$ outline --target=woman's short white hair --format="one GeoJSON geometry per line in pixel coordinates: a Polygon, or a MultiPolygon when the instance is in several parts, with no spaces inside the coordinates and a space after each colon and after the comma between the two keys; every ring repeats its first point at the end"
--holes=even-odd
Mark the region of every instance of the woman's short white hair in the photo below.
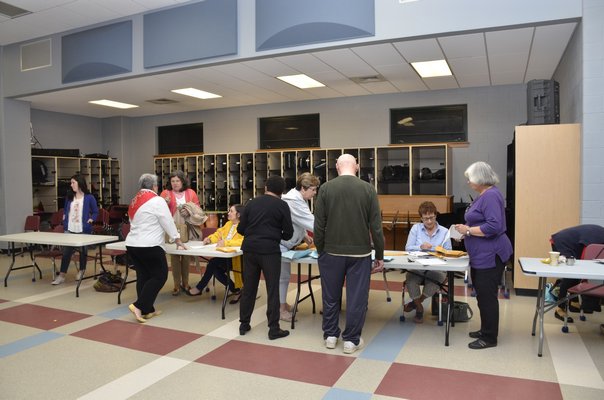
{"type": "Polygon", "coordinates": [[[495,185],[499,182],[499,178],[490,165],[483,161],[479,161],[470,165],[466,170],[464,174],[465,176],[471,183],[483,186],[491,186],[495,185]]]}
{"type": "Polygon", "coordinates": [[[152,190],[154,185],[155,186],[156,186],[158,182],[158,178],[156,175],[148,173],[144,173],[139,179],[139,188],[142,189],[147,189],[152,190]]]}

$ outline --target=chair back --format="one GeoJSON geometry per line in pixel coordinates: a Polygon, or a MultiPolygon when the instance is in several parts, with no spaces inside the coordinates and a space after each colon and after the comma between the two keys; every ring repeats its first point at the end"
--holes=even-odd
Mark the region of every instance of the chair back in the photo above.
{"type": "Polygon", "coordinates": [[[94,222],[95,225],[108,225],[109,223],[109,212],[105,209],[100,207],[98,215],[95,221],[94,222]]]}
{"type": "Polygon", "coordinates": [[[120,227],[120,238],[121,240],[125,240],[130,230],[130,224],[128,223],[122,223],[120,227]]]}
{"type": "Polygon", "coordinates": [[[52,232],[57,233],[64,233],[64,226],[61,224],[60,224],[53,227],[52,232]]]}
{"type": "Polygon", "coordinates": [[[40,229],[40,216],[36,216],[32,215],[31,216],[27,216],[26,219],[24,227],[24,231],[39,231],[40,229]]]}
{"type": "Polygon", "coordinates": [[[589,244],[585,249],[583,255],[583,259],[588,260],[604,258],[604,244],[589,244]]]}
{"type": "Polygon", "coordinates": [[[217,228],[213,227],[204,227],[206,228],[202,228],[202,239],[204,239],[209,236],[215,232],[216,232],[217,228]]]}
{"type": "MultiPolygon", "coordinates": [[[[210,213],[212,214],[207,214],[208,218],[205,223],[205,227],[208,228],[218,228],[218,215],[214,213],[210,213]]],[[[205,233],[204,236],[205,238],[205,233]]]]}
{"type": "Polygon", "coordinates": [[[51,215],[50,222],[51,228],[53,228],[58,225],[62,225],[64,216],[64,209],[62,208],[55,212],[51,215]]]}

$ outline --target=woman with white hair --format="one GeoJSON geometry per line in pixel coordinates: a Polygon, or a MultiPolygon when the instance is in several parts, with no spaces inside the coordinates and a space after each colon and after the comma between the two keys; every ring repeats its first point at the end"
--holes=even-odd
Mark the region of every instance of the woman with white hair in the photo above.
{"type": "Polygon", "coordinates": [[[465,214],[466,223],[456,225],[456,230],[463,235],[466,249],[470,258],[471,276],[473,284],[477,294],[478,307],[480,311],[481,325],[480,330],[468,333],[470,337],[476,340],[468,344],[470,349],[482,349],[497,346],[499,319],[498,288],[504,270],[505,264],[511,257],[513,252],[511,243],[506,234],[505,204],[503,196],[496,185],[499,181],[498,177],[489,164],[482,162],[475,162],[466,169],[465,174],[469,186],[479,195],[468,208],[465,214]]]}
{"type": "Polygon", "coordinates": [[[144,323],[148,319],[159,314],[154,307],[154,303],[159,292],[165,284],[168,274],[168,266],[163,246],[165,240],[164,233],[167,233],[171,240],[175,242],[178,247],[185,249],[168,206],[163,198],[157,195],[158,186],[156,174],[143,174],[139,180],[139,190],[129,205],[128,211],[131,227],[129,234],[125,239],[127,251],[135,267],[137,275],[136,289],[137,293],[137,300],[129,305],[129,309],[133,314],[138,322],[144,323]]]}

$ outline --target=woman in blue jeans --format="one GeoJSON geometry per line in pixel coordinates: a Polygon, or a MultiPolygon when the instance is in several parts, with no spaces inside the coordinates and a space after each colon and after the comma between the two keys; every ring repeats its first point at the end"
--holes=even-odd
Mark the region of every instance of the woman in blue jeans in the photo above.
{"type": "MultiPolygon", "coordinates": [[[[83,233],[90,234],[92,231],[92,224],[96,219],[98,215],[98,207],[94,196],[89,193],[84,177],[77,175],[71,176],[71,191],[67,193],[64,209],[64,215],[63,224],[65,233],[83,233]]],[[[65,276],[74,252],[77,248],[64,246],[61,266],[59,275],[52,281],[52,285],[58,285],[65,282],[65,276]]],[[[81,275],[86,268],[87,256],[87,248],[83,247],[80,252],[80,269],[76,276],[76,280],[81,279],[81,275]]]]}
{"type": "Polygon", "coordinates": [[[470,258],[471,276],[473,284],[477,294],[478,307],[480,312],[481,326],[480,330],[468,333],[470,337],[476,340],[468,344],[470,349],[483,349],[496,346],[498,338],[499,317],[498,288],[504,270],[505,264],[512,256],[512,245],[506,234],[505,204],[503,196],[495,185],[499,182],[497,175],[493,170],[490,165],[484,162],[476,162],[468,167],[465,174],[469,186],[479,195],[467,209],[465,215],[466,224],[456,224],[456,230],[463,235],[466,249],[470,258]]]}

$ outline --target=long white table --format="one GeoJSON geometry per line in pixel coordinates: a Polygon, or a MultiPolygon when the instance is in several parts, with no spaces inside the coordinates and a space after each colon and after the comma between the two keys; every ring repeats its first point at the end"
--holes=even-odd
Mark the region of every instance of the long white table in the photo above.
{"type": "MultiPolygon", "coordinates": [[[[215,244],[204,245],[201,241],[190,241],[185,243],[186,249],[177,249],[176,244],[164,244],[164,248],[167,254],[200,257],[207,261],[212,258],[224,258],[231,259],[243,255],[243,253],[239,247],[232,247],[236,251],[230,252],[225,252],[217,250],[215,244]]],[[[106,246],[108,249],[126,251],[126,245],[124,241],[111,243],[106,246]]],[[[226,287],[222,305],[222,319],[225,319],[225,309],[228,296],[228,290],[226,287]]],[[[128,275],[128,268],[126,268],[126,274],[124,280],[126,282],[128,275]]],[[[118,295],[118,305],[120,302],[121,289],[118,295]]],[[[231,267],[229,266],[227,270],[227,276],[229,276],[231,267]]]]}
{"type": "MultiPolygon", "coordinates": [[[[102,245],[109,242],[113,242],[119,240],[119,236],[82,234],[47,232],[24,232],[26,233],[9,234],[0,236],[0,242],[7,242],[11,243],[12,261],[4,279],[4,286],[7,287],[7,281],[9,276],[12,271],[26,268],[33,268],[33,277],[32,281],[35,281],[35,271],[38,270],[40,279],[42,279],[42,274],[40,269],[35,260],[33,246],[28,246],[28,250],[30,255],[31,264],[15,267],[16,256],[15,243],[63,246],[82,248],[93,245],[99,245],[99,253],[101,260],[101,269],[104,270],[102,259],[102,245]]],[[[76,286],[76,297],[79,297],[79,288],[82,280],[96,277],[92,276],[85,277],[85,268],[76,286]]]]}
{"type": "MultiPolygon", "coordinates": [[[[454,278],[456,272],[464,273],[467,269],[469,265],[469,258],[465,257],[461,258],[448,258],[444,260],[446,264],[434,265],[425,265],[421,264],[422,260],[403,255],[387,256],[393,258],[392,261],[385,262],[383,276],[387,292],[387,298],[390,298],[388,290],[387,274],[388,270],[429,270],[446,272],[448,277],[447,281],[448,289],[448,310],[446,318],[445,331],[445,346],[449,346],[449,333],[450,327],[455,325],[452,317],[454,301],[454,278]]],[[[292,319],[291,328],[294,329],[298,304],[307,298],[311,298],[313,305],[313,314],[315,311],[315,302],[312,290],[311,281],[320,277],[319,275],[311,276],[311,265],[318,265],[318,259],[311,257],[306,257],[290,261],[293,263],[297,263],[298,271],[296,300],[292,310],[292,319]],[[308,264],[308,276],[306,280],[302,280],[300,276],[303,264],[308,264]],[[309,294],[300,299],[301,288],[303,283],[308,283],[309,294]]]]}
{"type": "MultiPolygon", "coordinates": [[[[545,306],[545,294],[547,278],[560,278],[604,280],[604,265],[592,260],[576,260],[575,264],[571,266],[563,264],[556,266],[542,263],[539,258],[535,258],[519,257],[519,264],[524,274],[528,276],[534,276],[539,278],[536,308],[532,326],[532,335],[535,336],[537,319],[539,319],[539,340],[538,357],[542,356],[543,341],[544,335],[543,329],[544,319],[544,314],[561,304],[579,295],[580,293],[569,295],[565,299],[560,299],[555,303],[545,306]]],[[[603,285],[600,285],[589,290],[595,290],[603,285]]]]}

